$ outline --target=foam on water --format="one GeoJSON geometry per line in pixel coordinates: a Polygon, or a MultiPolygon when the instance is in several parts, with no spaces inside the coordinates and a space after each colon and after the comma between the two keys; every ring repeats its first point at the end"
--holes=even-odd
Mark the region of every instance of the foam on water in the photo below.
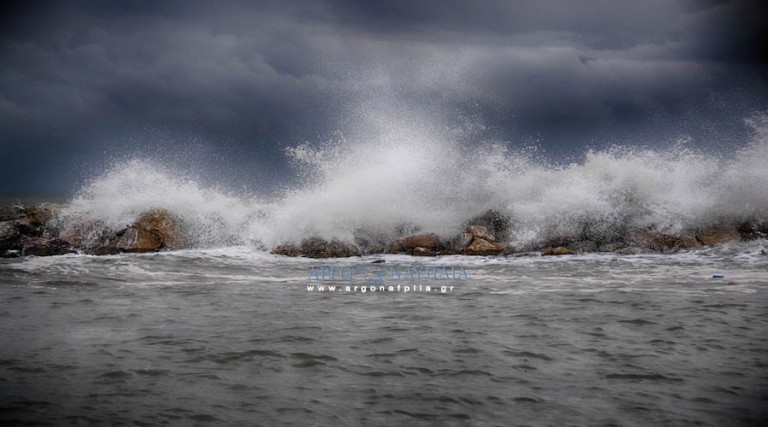
{"type": "Polygon", "coordinates": [[[447,236],[456,234],[467,220],[492,208],[513,218],[512,241],[522,243],[555,235],[579,234],[588,227],[591,233],[604,236],[621,233],[629,227],[652,227],[674,233],[727,220],[768,219],[768,114],[746,120],[753,132],[748,145],[721,156],[705,155],[681,142],[665,149],[614,147],[603,151],[588,151],[583,162],[566,165],[552,165],[535,158],[535,151],[510,149],[508,144],[478,142],[470,130],[421,125],[415,121],[381,121],[364,124],[372,129],[366,138],[338,139],[322,144],[301,144],[286,151],[302,182],[276,200],[268,202],[253,195],[236,194],[205,186],[187,172],[139,158],[117,163],[103,175],[95,178],[82,188],[64,212],[65,221],[101,220],[117,229],[131,223],[142,212],[152,208],[166,208],[183,219],[194,247],[213,247],[244,245],[260,248],[313,236],[349,240],[359,237],[388,239],[398,229],[419,230],[447,236]]]}

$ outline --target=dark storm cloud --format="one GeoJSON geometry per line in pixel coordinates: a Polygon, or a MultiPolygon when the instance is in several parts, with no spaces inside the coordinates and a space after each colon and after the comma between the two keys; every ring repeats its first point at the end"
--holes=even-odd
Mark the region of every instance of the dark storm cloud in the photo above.
{"type": "Polygon", "coordinates": [[[287,2],[128,1],[118,2],[5,2],[0,33],[0,190],[66,188],[74,181],[73,167],[128,152],[150,152],[167,157],[180,152],[196,158],[195,166],[219,169],[224,178],[258,182],[283,176],[282,146],[324,138],[356,119],[355,111],[380,103],[437,111],[445,118],[460,115],[479,116],[498,137],[515,141],[533,138],[556,151],[578,150],[600,138],[648,137],[650,127],[663,138],[698,132],[716,142],[728,138],[744,115],[766,107],[765,8],[758,2],[734,1],[641,2],[589,1],[418,1],[365,2],[311,0],[287,2]],[[723,126],[706,127],[715,116],[723,126]]]}

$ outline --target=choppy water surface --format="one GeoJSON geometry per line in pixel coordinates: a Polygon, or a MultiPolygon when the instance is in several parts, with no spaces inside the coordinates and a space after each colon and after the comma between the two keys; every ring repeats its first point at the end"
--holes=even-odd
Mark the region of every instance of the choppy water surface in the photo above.
{"type": "Polygon", "coordinates": [[[370,262],[373,258],[334,260],[285,259],[241,248],[107,257],[70,256],[1,261],[0,268],[0,420],[56,424],[194,424],[223,423],[235,425],[318,424],[411,425],[751,425],[766,421],[768,402],[768,256],[761,255],[765,240],[675,255],[485,258],[451,257],[422,259],[386,255],[386,264],[462,265],[471,279],[458,284],[453,293],[321,293],[306,291],[309,267],[325,264],[346,265],[370,262]]]}

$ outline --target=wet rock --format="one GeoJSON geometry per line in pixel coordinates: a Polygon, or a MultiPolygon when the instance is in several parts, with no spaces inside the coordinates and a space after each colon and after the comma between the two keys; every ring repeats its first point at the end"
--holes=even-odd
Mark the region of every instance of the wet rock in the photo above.
{"type": "Polygon", "coordinates": [[[547,247],[542,253],[543,256],[551,256],[566,255],[573,254],[573,251],[572,251],[566,247],[562,246],[557,246],[559,247],[547,247]]]}
{"type": "Polygon", "coordinates": [[[428,248],[421,247],[417,247],[413,249],[413,255],[416,256],[432,256],[435,254],[428,248]]]}
{"type": "Polygon", "coordinates": [[[683,249],[688,249],[701,246],[699,242],[692,236],[681,236],[671,235],[651,230],[633,230],[628,233],[627,240],[630,244],[641,248],[663,253],[668,252],[674,252],[683,249]]]}
{"type": "Polygon", "coordinates": [[[17,221],[11,220],[13,221],[4,221],[0,222],[0,254],[10,251],[19,250],[21,246],[21,240],[22,236],[19,225],[17,221]]]}
{"type": "Polygon", "coordinates": [[[625,243],[619,242],[612,242],[610,243],[605,243],[599,246],[598,249],[599,252],[615,252],[626,247],[625,243]]]}
{"type": "Polygon", "coordinates": [[[24,240],[21,252],[21,256],[51,256],[68,254],[75,252],[68,242],[60,239],[41,237],[32,237],[24,240]]]}
{"type": "Polygon", "coordinates": [[[467,247],[471,244],[474,238],[473,234],[467,232],[459,234],[456,238],[453,239],[451,246],[452,251],[456,253],[463,253],[467,247]]]}
{"type": "Polygon", "coordinates": [[[26,209],[25,212],[31,226],[38,227],[47,224],[58,216],[62,208],[61,205],[50,203],[42,203],[26,209]]]}
{"type": "Polygon", "coordinates": [[[126,229],[117,239],[114,243],[114,247],[121,252],[143,253],[156,251],[163,248],[163,241],[161,237],[154,233],[136,226],[131,226],[126,229]]]}
{"type": "Polygon", "coordinates": [[[439,249],[442,245],[440,238],[437,235],[431,234],[423,234],[419,235],[414,235],[403,238],[400,243],[401,248],[406,251],[412,253],[415,248],[418,247],[426,248],[434,251],[439,249]]]}
{"type": "Polygon", "coordinates": [[[470,225],[466,227],[465,231],[470,234],[475,238],[479,238],[491,242],[495,242],[496,238],[489,232],[486,226],[480,225],[470,225]]]}
{"type": "MultiPolygon", "coordinates": [[[[134,225],[135,228],[153,234],[160,239],[161,246],[166,248],[175,249],[183,247],[183,236],[181,226],[181,220],[176,216],[164,209],[154,209],[140,214],[134,225]]],[[[152,239],[146,235],[145,239],[152,239]]]]}
{"type": "Polygon", "coordinates": [[[297,257],[301,255],[301,249],[297,246],[290,243],[279,245],[273,248],[271,252],[273,254],[282,255],[292,257],[297,257]]]}
{"type": "Polygon", "coordinates": [[[15,220],[20,219],[25,217],[24,211],[21,207],[15,206],[0,206],[0,222],[15,220]]]}
{"type": "Polygon", "coordinates": [[[574,242],[566,247],[575,253],[595,252],[599,249],[595,242],[588,240],[581,240],[583,241],[574,242]]]}
{"type": "Polygon", "coordinates": [[[399,241],[393,241],[388,245],[387,252],[387,253],[394,254],[396,254],[404,250],[401,246],[399,241]]]}
{"type": "Polygon", "coordinates": [[[116,237],[116,233],[112,230],[102,221],[94,220],[96,221],[86,221],[69,223],[59,232],[59,238],[69,243],[72,247],[79,248],[89,253],[95,253],[96,248],[107,245],[109,241],[116,237]]]}
{"type": "Polygon", "coordinates": [[[504,247],[498,243],[494,242],[491,242],[481,238],[475,238],[469,246],[465,249],[464,253],[467,255],[497,255],[503,251],[504,247]]]}
{"type": "Polygon", "coordinates": [[[314,237],[303,240],[300,245],[301,254],[306,257],[315,258],[343,257],[360,256],[361,253],[359,248],[353,244],[335,240],[328,241],[319,237],[314,237]]]}
{"type": "Polygon", "coordinates": [[[496,241],[506,241],[509,237],[512,227],[512,222],[510,217],[496,210],[489,210],[484,213],[474,218],[467,222],[468,224],[484,226],[487,228],[489,234],[494,237],[496,241]]]}
{"type": "Polygon", "coordinates": [[[741,235],[735,227],[733,228],[721,228],[709,230],[699,233],[696,237],[703,245],[714,245],[734,241],[741,240],[741,235]]]}

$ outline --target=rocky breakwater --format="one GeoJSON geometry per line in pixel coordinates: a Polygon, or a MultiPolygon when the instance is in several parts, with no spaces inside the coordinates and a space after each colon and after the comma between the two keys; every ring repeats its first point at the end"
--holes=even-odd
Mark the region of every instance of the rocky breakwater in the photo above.
{"type": "Polygon", "coordinates": [[[116,230],[109,227],[102,221],[97,220],[81,221],[64,220],[61,216],[63,206],[45,203],[27,208],[19,206],[0,210],[0,257],[39,256],[61,255],[76,252],[99,255],[114,254],[125,252],[137,253],[180,248],[184,245],[181,220],[167,210],[153,209],[140,214],[134,222],[125,228],[116,230]]]}

